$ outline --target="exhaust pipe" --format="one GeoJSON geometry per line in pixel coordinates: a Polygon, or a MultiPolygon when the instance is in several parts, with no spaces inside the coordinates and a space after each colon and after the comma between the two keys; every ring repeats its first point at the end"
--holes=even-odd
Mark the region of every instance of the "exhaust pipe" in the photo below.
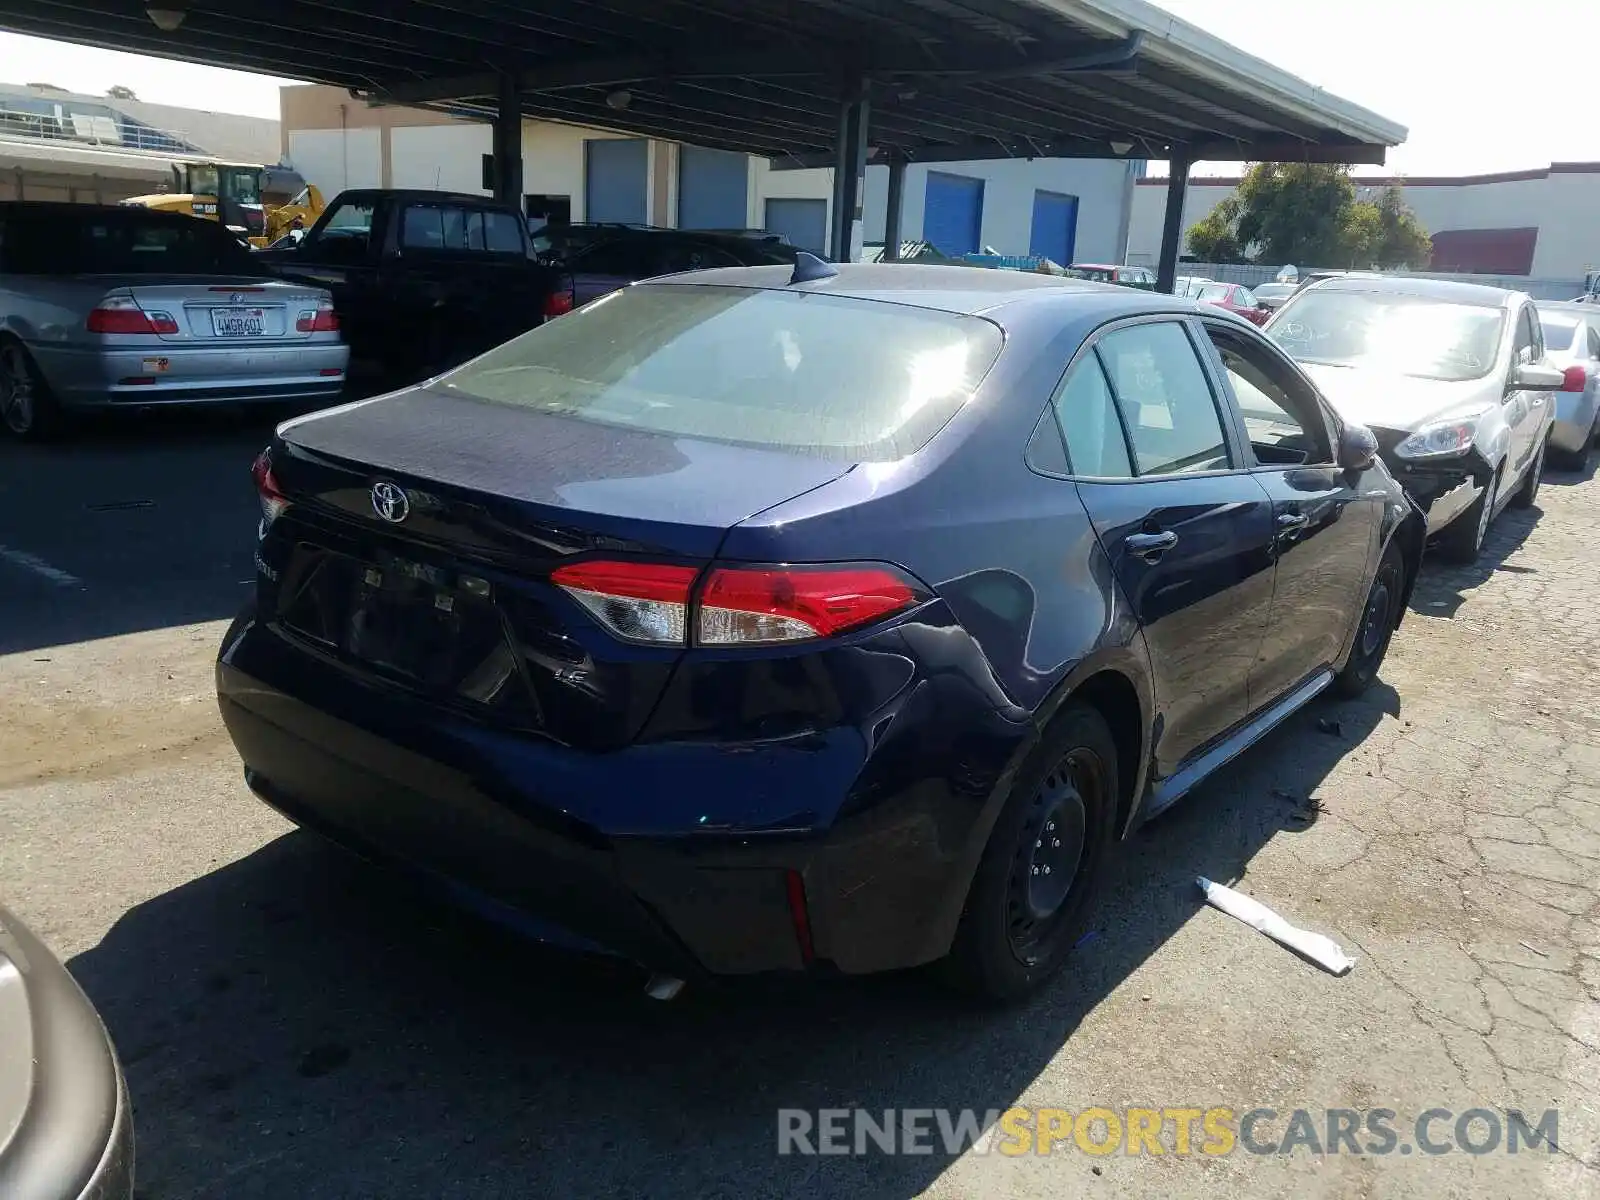
{"type": "Polygon", "coordinates": [[[645,994],[653,999],[661,1001],[671,1001],[679,995],[685,986],[685,980],[672,976],[658,973],[652,974],[645,987],[645,994]]]}

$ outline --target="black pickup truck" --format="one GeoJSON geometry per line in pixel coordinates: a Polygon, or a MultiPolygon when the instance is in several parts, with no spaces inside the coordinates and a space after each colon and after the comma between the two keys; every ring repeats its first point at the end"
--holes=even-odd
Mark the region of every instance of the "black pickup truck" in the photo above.
{"type": "Polygon", "coordinates": [[[354,363],[399,384],[411,382],[460,363],[517,335],[570,307],[570,292],[560,271],[536,260],[522,214],[487,197],[422,190],[362,189],[342,191],[296,243],[255,252],[271,273],[329,288],[354,363]]]}

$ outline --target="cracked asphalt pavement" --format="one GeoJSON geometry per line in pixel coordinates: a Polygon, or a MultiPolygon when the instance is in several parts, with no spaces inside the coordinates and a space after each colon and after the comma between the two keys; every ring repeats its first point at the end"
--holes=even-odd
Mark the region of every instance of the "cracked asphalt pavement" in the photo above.
{"type": "Polygon", "coordinates": [[[290,827],[248,795],[215,712],[210,671],[215,646],[250,577],[254,505],[246,468],[270,421],[224,416],[123,422],[61,449],[0,446],[0,893],[69,965],[104,1016],[126,1062],[139,1142],[141,1197],[902,1196],[1574,1197],[1600,1195],[1600,724],[1593,683],[1600,640],[1600,482],[1552,473],[1534,509],[1505,513],[1476,569],[1429,563],[1377,689],[1359,703],[1318,703],[1136,837],[1119,859],[1094,929],[1068,973],[1030,1006],[1002,1013],[965,1011],[917,976],[815,987],[753,987],[651,1003],[633,971],[548,953],[437,905],[290,827]],[[1279,1138],[1293,1109],[1394,1109],[1400,1145],[1390,1154],[1085,1155],[1068,1141],[1049,1154],[777,1156],[777,1109],[1128,1106],[1273,1109],[1257,1139],[1279,1138]],[[1414,1117],[1434,1109],[1559,1112],[1558,1146],[1482,1154],[1409,1152],[1414,1117]],[[1336,979],[1199,901],[1197,874],[1232,884],[1355,954],[1355,970],[1336,979]]]}

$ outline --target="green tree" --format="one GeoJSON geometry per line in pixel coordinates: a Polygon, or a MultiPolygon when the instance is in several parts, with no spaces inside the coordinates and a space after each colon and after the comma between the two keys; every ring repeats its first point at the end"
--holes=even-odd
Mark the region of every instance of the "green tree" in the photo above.
{"type": "Polygon", "coordinates": [[[1373,261],[1384,266],[1408,266],[1415,269],[1424,269],[1430,264],[1432,256],[1431,238],[1414,213],[1405,202],[1400,187],[1389,184],[1375,203],[1381,231],[1373,261]]]}
{"type": "Polygon", "coordinates": [[[1246,261],[1243,248],[1239,242],[1237,229],[1240,203],[1236,197],[1230,196],[1219,203],[1211,212],[1188,231],[1187,240],[1190,253],[1202,261],[1214,263],[1236,263],[1246,261]]]}
{"type": "Polygon", "coordinates": [[[1388,187],[1376,202],[1359,201],[1346,167],[1334,165],[1261,163],[1250,166],[1235,193],[1188,231],[1189,252],[1205,261],[1353,267],[1426,265],[1431,256],[1431,241],[1395,187],[1388,187]]]}

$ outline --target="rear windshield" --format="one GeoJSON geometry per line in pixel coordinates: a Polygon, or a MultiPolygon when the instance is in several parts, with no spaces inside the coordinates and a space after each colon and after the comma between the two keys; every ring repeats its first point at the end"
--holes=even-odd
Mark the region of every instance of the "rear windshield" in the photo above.
{"type": "Polygon", "coordinates": [[[261,274],[246,248],[218,223],[197,218],[165,217],[131,208],[109,212],[86,209],[81,213],[18,213],[7,219],[4,269],[18,274],[50,274],[107,273],[132,276],[159,274],[261,274]]]}
{"type": "Polygon", "coordinates": [[[1571,351],[1578,328],[1578,323],[1541,314],[1540,321],[1547,351],[1557,353],[1565,353],[1571,351]]]}
{"type": "Polygon", "coordinates": [[[848,461],[893,461],[921,449],[969,398],[998,356],[1004,340],[997,326],[980,318],[908,306],[810,293],[714,286],[645,286],[631,287],[530,331],[429,385],[482,400],[656,433],[731,442],[848,461]]]}

